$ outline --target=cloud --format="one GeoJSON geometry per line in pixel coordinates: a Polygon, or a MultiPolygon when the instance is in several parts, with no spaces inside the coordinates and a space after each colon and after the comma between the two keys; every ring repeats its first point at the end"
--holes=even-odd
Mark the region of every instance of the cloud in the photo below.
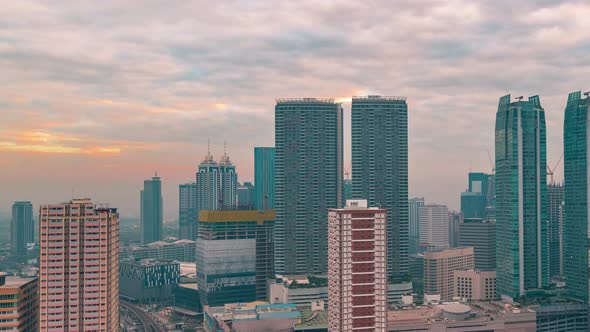
{"type": "MultiPolygon", "coordinates": [[[[123,214],[137,214],[137,193],[143,179],[159,168],[165,181],[167,216],[173,218],[176,213],[176,184],[192,180],[197,163],[205,153],[207,138],[213,142],[217,156],[225,139],[242,180],[252,180],[252,147],[274,144],[274,100],[278,97],[334,97],[349,111],[351,96],[369,94],[402,95],[408,97],[410,134],[410,193],[457,208],[470,162],[474,169],[488,170],[487,149],[493,150],[493,126],[498,96],[511,92],[520,95],[540,94],[548,119],[549,161],[561,155],[562,114],[567,93],[584,88],[590,71],[590,39],[588,35],[590,6],[582,2],[538,0],[519,1],[413,0],[329,1],[192,1],[175,3],[174,7],[163,1],[103,1],[99,7],[93,2],[27,0],[5,3],[0,8],[0,149],[6,156],[0,166],[0,182],[12,188],[27,188],[22,183],[34,177],[35,168],[24,167],[23,163],[40,165],[53,175],[68,170],[57,182],[47,184],[45,189],[31,185],[28,192],[38,192],[37,199],[46,203],[57,186],[71,187],[80,181],[76,173],[83,169],[99,179],[88,188],[88,195],[117,200],[123,214]]],[[[4,195],[0,205],[6,207],[15,195],[4,195]]]]}

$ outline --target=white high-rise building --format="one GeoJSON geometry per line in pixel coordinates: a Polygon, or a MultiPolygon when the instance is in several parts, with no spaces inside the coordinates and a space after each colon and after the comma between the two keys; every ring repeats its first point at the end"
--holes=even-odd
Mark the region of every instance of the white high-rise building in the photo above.
{"type": "Polygon", "coordinates": [[[429,249],[444,249],[449,247],[449,217],[448,208],[444,205],[431,204],[420,207],[420,222],[419,227],[420,241],[420,245],[429,249]]]}

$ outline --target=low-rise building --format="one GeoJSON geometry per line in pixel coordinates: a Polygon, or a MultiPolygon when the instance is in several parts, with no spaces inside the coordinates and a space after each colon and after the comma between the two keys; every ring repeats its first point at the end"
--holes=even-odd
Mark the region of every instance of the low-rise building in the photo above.
{"type": "Polygon", "coordinates": [[[202,312],[202,308],[200,303],[198,291],[198,285],[195,281],[194,283],[181,283],[177,285],[174,289],[174,305],[175,307],[184,309],[196,314],[202,312]]]}
{"type": "Polygon", "coordinates": [[[269,302],[273,304],[287,304],[289,303],[294,304],[298,307],[309,307],[313,302],[322,301],[327,305],[328,301],[328,279],[324,276],[308,276],[286,275],[277,275],[275,282],[270,284],[270,289],[269,302]]]}
{"type": "Polygon", "coordinates": [[[454,296],[467,300],[493,300],[497,298],[496,283],[496,271],[463,270],[461,271],[454,271],[454,296]]]}
{"type": "Polygon", "coordinates": [[[38,278],[23,278],[12,276],[8,276],[4,273],[0,273],[0,331],[38,332],[38,314],[39,310],[38,293],[38,278]]]}
{"type": "Polygon", "coordinates": [[[121,259],[131,259],[135,260],[152,259],[167,261],[195,262],[196,256],[196,242],[188,239],[183,239],[172,242],[158,241],[139,246],[129,246],[123,249],[121,255],[121,259]]]}
{"type": "Polygon", "coordinates": [[[204,323],[205,331],[209,332],[226,331],[240,332],[261,331],[294,331],[294,325],[301,322],[301,313],[294,304],[268,304],[264,302],[254,302],[250,303],[242,304],[237,303],[233,304],[228,304],[218,307],[204,306],[204,323]]]}
{"type": "Polygon", "coordinates": [[[164,261],[159,261],[151,259],[146,259],[139,261],[124,261],[120,263],[120,296],[131,302],[136,303],[148,304],[153,303],[160,303],[164,301],[171,300],[174,287],[179,283],[180,267],[178,262],[164,261]]]}
{"type": "Polygon", "coordinates": [[[448,300],[454,298],[454,271],[463,270],[474,269],[474,252],[472,247],[462,247],[424,253],[424,294],[432,295],[439,294],[442,300],[448,300]]]}

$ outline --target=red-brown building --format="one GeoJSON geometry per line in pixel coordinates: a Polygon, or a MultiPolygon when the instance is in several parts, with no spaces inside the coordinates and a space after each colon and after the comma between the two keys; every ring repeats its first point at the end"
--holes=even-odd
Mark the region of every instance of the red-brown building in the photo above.
{"type": "Polygon", "coordinates": [[[22,278],[14,276],[8,276],[4,273],[0,272],[0,331],[34,332],[38,331],[37,319],[38,307],[38,278],[22,278]]]}
{"type": "Polygon", "coordinates": [[[329,303],[329,319],[328,323],[329,331],[339,332],[348,331],[363,332],[386,331],[387,321],[387,292],[386,227],[386,210],[378,208],[369,208],[366,200],[348,200],[345,209],[330,209],[328,219],[328,263],[329,279],[328,283],[329,303]]]}

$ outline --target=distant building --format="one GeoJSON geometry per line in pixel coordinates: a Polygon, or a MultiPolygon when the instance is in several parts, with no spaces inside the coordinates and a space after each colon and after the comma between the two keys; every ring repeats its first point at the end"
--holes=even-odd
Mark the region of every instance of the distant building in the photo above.
{"type": "Polygon", "coordinates": [[[547,233],[547,192],[546,185],[547,173],[545,113],[538,96],[531,97],[527,100],[510,101],[510,94],[500,98],[496,119],[495,137],[496,171],[496,218],[497,280],[499,293],[507,299],[514,300],[526,295],[527,291],[538,291],[549,284],[547,233]]]}
{"type": "Polygon", "coordinates": [[[179,185],[179,239],[196,240],[196,232],[198,225],[197,188],[196,183],[188,183],[179,185]]]}
{"type": "Polygon", "coordinates": [[[6,276],[6,274],[0,272],[0,330],[5,331],[34,332],[39,331],[38,318],[39,307],[38,292],[38,278],[23,278],[12,276],[6,276]]]}
{"type": "Polygon", "coordinates": [[[449,300],[453,298],[454,294],[454,271],[474,269],[473,247],[464,247],[424,253],[424,294],[433,295],[440,295],[442,300],[449,300]]]}
{"type": "Polygon", "coordinates": [[[175,307],[181,308],[189,311],[193,313],[201,313],[202,309],[199,297],[198,290],[198,283],[179,283],[174,289],[173,293],[174,297],[174,303],[175,307]]]}
{"type": "Polygon", "coordinates": [[[381,332],[386,332],[386,323],[387,299],[386,293],[387,285],[387,243],[386,239],[387,229],[387,211],[379,208],[368,207],[367,200],[348,200],[344,209],[330,209],[328,218],[329,262],[328,288],[329,292],[329,330],[335,332],[342,332],[362,329],[381,332]]]}
{"type": "Polygon", "coordinates": [[[100,330],[115,331],[119,329],[119,222],[117,209],[93,204],[90,199],[74,199],[68,203],[45,205],[40,206],[40,261],[39,266],[40,332],[56,331],[100,330]]]}
{"type": "Polygon", "coordinates": [[[561,303],[555,303],[547,305],[540,305],[532,306],[531,310],[535,311],[536,317],[537,332],[552,332],[556,331],[563,332],[582,332],[588,331],[588,305],[580,303],[567,302],[560,300],[561,303]]]}
{"type": "MultiPolygon", "coordinates": [[[[413,332],[417,331],[430,332],[473,332],[477,331],[518,332],[537,332],[537,314],[530,308],[514,308],[509,303],[483,301],[462,303],[456,302],[391,310],[388,313],[388,326],[387,331],[394,332],[413,332]]],[[[560,332],[563,330],[551,330],[560,332]]]]}
{"type": "Polygon", "coordinates": [[[547,229],[549,254],[549,277],[563,276],[563,227],[564,195],[564,186],[561,184],[548,184],[547,189],[548,215],[548,225],[547,229]]]}
{"type": "Polygon", "coordinates": [[[588,124],[589,116],[590,98],[587,94],[583,99],[581,92],[577,91],[569,94],[565,111],[564,130],[564,164],[565,186],[564,190],[565,204],[565,211],[563,223],[563,244],[564,272],[567,290],[570,296],[586,303],[590,303],[589,294],[589,275],[588,271],[589,259],[587,243],[589,231],[590,205],[588,201],[590,195],[589,157],[590,145],[588,141],[590,128],[588,124]]]}
{"type": "Polygon", "coordinates": [[[396,97],[371,95],[364,97],[353,97],[351,109],[352,172],[353,190],[353,198],[368,199],[369,206],[378,206],[388,211],[387,245],[388,273],[391,277],[402,278],[408,275],[409,269],[408,257],[409,253],[408,184],[408,107],[405,97],[396,97]]]}
{"type": "MultiPolygon", "coordinates": [[[[278,331],[291,332],[296,331],[296,325],[304,323],[304,319],[302,313],[294,304],[267,304],[263,302],[254,302],[252,303],[239,303],[229,304],[219,307],[212,307],[208,306],[204,308],[204,327],[206,332],[228,331],[241,332],[264,331],[278,331]]],[[[314,315],[319,321],[322,317],[325,321],[324,313],[320,311],[314,315]]],[[[318,331],[315,328],[310,331],[318,331]]],[[[314,324],[309,326],[313,328],[314,324]]]]}
{"type": "Polygon", "coordinates": [[[444,249],[449,247],[449,214],[448,209],[445,205],[432,204],[421,206],[420,209],[420,246],[435,250],[444,249]]]}
{"type": "Polygon", "coordinates": [[[297,307],[309,307],[313,302],[322,301],[327,305],[328,303],[328,278],[324,276],[301,276],[277,275],[276,282],[270,284],[269,302],[273,304],[278,303],[286,304],[289,303],[297,305],[297,307]]]}
{"type": "Polygon", "coordinates": [[[331,99],[302,98],[304,99],[278,99],[275,107],[276,207],[277,219],[275,229],[276,240],[275,261],[277,272],[283,274],[321,274],[327,272],[328,265],[327,216],[329,208],[338,208],[342,206],[343,188],[343,110],[340,104],[331,99]]]}
{"type": "Polygon", "coordinates": [[[486,218],[486,208],[488,205],[488,182],[491,175],[479,172],[470,172],[468,175],[469,186],[466,192],[461,193],[461,212],[463,212],[465,218],[486,218]]]}
{"type": "Polygon", "coordinates": [[[488,301],[497,299],[496,280],[496,275],[495,271],[462,270],[456,270],[454,273],[454,296],[467,300],[484,300],[488,301]]]}
{"type": "Polygon", "coordinates": [[[476,218],[466,218],[459,226],[459,245],[465,247],[474,247],[475,270],[491,271],[496,269],[496,226],[495,222],[476,218]]]}
{"type": "Polygon", "coordinates": [[[224,151],[224,154],[221,159],[219,163],[220,193],[220,210],[233,210],[237,209],[238,205],[238,195],[237,191],[238,187],[236,168],[231,161],[228,155],[224,151]]]}
{"type": "Polygon", "coordinates": [[[460,238],[459,232],[460,224],[464,221],[464,217],[462,212],[450,211],[449,214],[449,237],[448,239],[449,243],[449,247],[452,248],[459,247],[459,236],[460,238]]]}
{"type": "Polygon", "coordinates": [[[254,188],[255,192],[254,197],[255,206],[257,210],[262,210],[275,209],[275,147],[254,147],[254,188]]]}
{"type": "Polygon", "coordinates": [[[410,272],[412,283],[413,288],[413,292],[417,294],[421,297],[423,296],[423,288],[424,266],[424,254],[414,254],[410,256],[410,272]]]}
{"type": "Polygon", "coordinates": [[[195,262],[196,256],[196,241],[188,240],[178,240],[174,242],[159,241],[140,246],[131,246],[124,248],[121,252],[122,259],[130,259],[134,260],[151,259],[167,261],[192,262],[195,262]]]}
{"type": "Polygon", "coordinates": [[[420,216],[420,208],[426,204],[423,197],[418,198],[411,198],[409,201],[409,255],[415,254],[419,252],[420,244],[420,234],[419,230],[420,216]]]}
{"type": "Polygon", "coordinates": [[[346,200],[352,199],[353,195],[352,194],[352,180],[350,179],[345,178],[343,181],[343,202],[346,202],[346,200]]]}
{"type": "Polygon", "coordinates": [[[180,270],[180,266],[178,262],[166,261],[158,261],[151,259],[137,261],[122,261],[120,264],[120,295],[128,301],[133,303],[148,304],[162,303],[171,300],[174,288],[179,282],[180,270]]]}
{"type": "Polygon", "coordinates": [[[269,281],[274,278],[273,250],[274,246],[273,229],[275,214],[274,210],[262,211],[200,211],[199,236],[197,240],[197,255],[196,259],[198,287],[202,305],[217,306],[235,302],[247,302],[267,299],[269,281]]]}
{"type": "Polygon", "coordinates": [[[144,187],[140,194],[140,199],[141,205],[140,210],[141,242],[144,244],[161,240],[162,239],[163,213],[163,205],[161,189],[161,181],[159,177],[156,176],[144,181],[144,187]]]}
{"type": "Polygon", "coordinates": [[[250,182],[244,182],[243,185],[238,183],[238,187],[237,191],[238,197],[238,210],[252,210],[255,208],[254,197],[255,193],[255,189],[254,185],[250,182]]]}
{"type": "Polygon", "coordinates": [[[13,204],[12,209],[11,234],[11,251],[13,255],[19,256],[23,256],[27,254],[27,244],[34,243],[34,222],[31,202],[27,201],[18,201],[13,204]]]}

